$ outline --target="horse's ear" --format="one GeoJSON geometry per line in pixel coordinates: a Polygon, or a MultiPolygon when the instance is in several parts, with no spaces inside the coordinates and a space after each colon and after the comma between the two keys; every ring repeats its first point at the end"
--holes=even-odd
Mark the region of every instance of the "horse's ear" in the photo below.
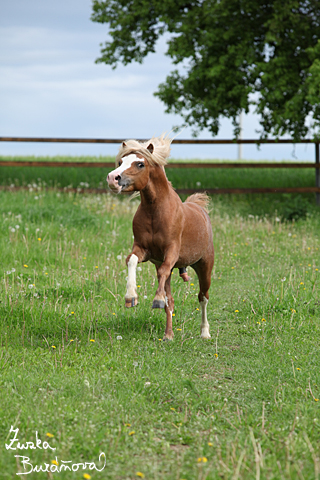
{"type": "Polygon", "coordinates": [[[127,146],[125,142],[123,140],[122,144],[122,148],[125,148],[127,146]]]}
{"type": "Polygon", "coordinates": [[[152,143],[151,143],[147,146],[147,150],[152,154],[154,150],[154,147],[152,143]]]}

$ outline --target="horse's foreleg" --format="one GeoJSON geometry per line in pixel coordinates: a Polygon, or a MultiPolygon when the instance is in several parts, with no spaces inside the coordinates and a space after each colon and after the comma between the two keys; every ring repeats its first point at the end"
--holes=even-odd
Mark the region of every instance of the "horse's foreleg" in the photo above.
{"type": "Polygon", "coordinates": [[[171,289],[170,285],[171,281],[171,273],[165,284],[166,302],[165,306],[166,318],[166,328],[164,338],[164,340],[173,340],[174,335],[173,332],[172,323],[172,319],[174,307],[174,300],[171,293],[171,289]]]}
{"type": "Polygon", "coordinates": [[[129,308],[137,305],[138,301],[136,282],[136,272],[137,264],[144,260],[145,256],[145,252],[138,246],[134,246],[131,254],[127,257],[126,262],[128,267],[127,288],[125,296],[125,306],[129,308]]]}
{"type": "Polygon", "coordinates": [[[175,252],[171,252],[166,255],[165,260],[160,267],[157,267],[158,287],[153,301],[152,308],[165,308],[166,304],[166,299],[165,284],[167,280],[171,275],[171,271],[174,266],[176,262],[177,257],[175,252]]]}

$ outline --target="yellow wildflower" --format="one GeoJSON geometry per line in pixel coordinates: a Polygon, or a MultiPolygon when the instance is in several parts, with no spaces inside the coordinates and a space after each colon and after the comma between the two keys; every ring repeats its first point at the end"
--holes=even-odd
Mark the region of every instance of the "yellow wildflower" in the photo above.
{"type": "Polygon", "coordinates": [[[138,471],[137,473],[136,471],[136,476],[141,477],[139,478],[144,478],[145,476],[142,472],[138,471]]]}
{"type": "Polygon", "coordinates": [[[207,462],[207,458],[205,457],[199,457],[197,460],[198,463],[202,463],[200,462],[206,463],[207,462]]]}
{"type": "Polygon", "coordinates": [[[59,465],[59,463],[55,460],[51,460],[51,463],[55,465],[59,465]]]}
{"type": "Polygon", "coordinates": [[[90,339],[90,342],[95,342],[95,340],[94,339],[90,339]]]}
{"type": "Polygon", "coordinates": [[[129,431],[129,436],[131,436],[135,434],[135,431],[131,431],[130,433],[129,431]]]}
{"type": "Polygon", "coordinates": [[[53,438],[54,436],[54,435],[48,432],[47,434],[46,432],[46,436],[50,438],[53,438]]]}

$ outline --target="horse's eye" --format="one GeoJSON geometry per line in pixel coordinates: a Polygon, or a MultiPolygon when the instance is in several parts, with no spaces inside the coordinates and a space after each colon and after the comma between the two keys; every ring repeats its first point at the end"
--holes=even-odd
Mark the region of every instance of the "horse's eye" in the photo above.
{"type": "Polygon", "coordinates": [[[138,163],[137,165],[139,169],[144,168],[144,163],[142,162],[138,163]]]}
{"type": "Polygon", "coordinates": [[[119,168],[120,167],[122,163],[121,159],[118,163],[119,168]]]}

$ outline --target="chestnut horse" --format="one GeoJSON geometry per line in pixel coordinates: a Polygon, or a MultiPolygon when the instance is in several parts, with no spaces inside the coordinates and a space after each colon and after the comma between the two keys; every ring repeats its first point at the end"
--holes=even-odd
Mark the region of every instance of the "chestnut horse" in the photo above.
{"type": "Polygon", "coordinates": [[[201,307],[201,338],[210,338],[209,325],[207,318],[208,291],[211,283],[211,276],[214,260],[214,254],[211,223],[207,210],[209,199],[205,194],[193,194],[183,203],[172,187],[165,174],[164,166],[170,153],[171,138],[162,136],[158,138],[153,138],[148,142],[142,144],[134,140],[123,142],[116,159],[116,169],[109,173],[107,179],[110,189],[117,193],[127,193],[140,192],[141,201],[133,220],[133,227],[134,239],[132,253],[127,257],[126,261],[128,268],[127,291],[125,297],[125,307],[137,306],[136,273],[137,263],[150,261],[157,267],[158,287],[153,301],[152,308],[165,308],[167,320],[164,340],[173,340],[172,317],[174,303],[170,287],[172,269],[177,267],[184,273],[186,266],[191,266],[198,275],[200,289],[198,297],[201,307]]]}

